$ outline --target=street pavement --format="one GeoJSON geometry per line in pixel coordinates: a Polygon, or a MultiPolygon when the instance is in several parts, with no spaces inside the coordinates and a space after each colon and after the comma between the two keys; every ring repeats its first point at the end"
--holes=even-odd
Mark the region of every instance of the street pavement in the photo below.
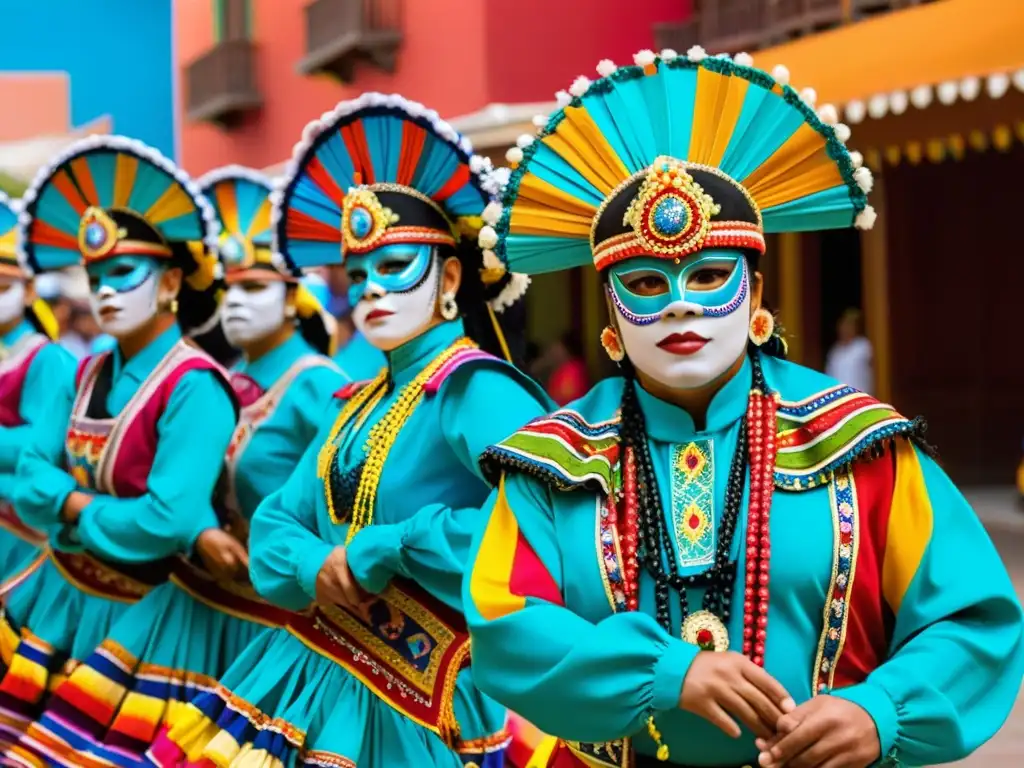
{"type": "MultiPolygon", "coordinates": [[[[1018,504],[1013,489],[978,489],[965,493],[994,540],[1013,579],[1019,597],[1024,601],[1024,508],[1018,504]]],[[[954,764],[963,768],[1021,768],[1024,764],[1024,690],[1007,722],[996,736],[968,759],[954,764]]]]}

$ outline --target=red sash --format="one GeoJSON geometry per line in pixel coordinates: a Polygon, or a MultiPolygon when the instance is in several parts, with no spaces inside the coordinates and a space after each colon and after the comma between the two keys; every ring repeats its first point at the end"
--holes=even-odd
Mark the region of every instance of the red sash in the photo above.
{"type": "Polygon", "coordinates": [[[294,615],[292,612],[277,607],[262,600],[249,583],[239,582],[226,583],[218,581],[210,574],[195,564],[182,558],[176,563],[170,578],[176,585],[196,599],[230,615],[275,628],[284,627],[294,615]]]}

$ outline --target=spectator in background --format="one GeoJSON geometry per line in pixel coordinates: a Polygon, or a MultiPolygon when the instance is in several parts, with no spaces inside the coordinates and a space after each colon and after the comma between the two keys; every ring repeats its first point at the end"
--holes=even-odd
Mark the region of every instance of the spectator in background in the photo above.
{"type": "Polygon", "coordinates": [[[552,345],[547,354],[548,361],[554,368],[548,380],[546,389],[550,397],[561,407],[585,395],[589,389],[590,383],[585,361],[583,357],[581,341],[577,332],[572,329],[564,333],[560,339],[552,345]]]}
{"type": "Polygon", "coordinates": [[[873,350],[870,342],[862,333],[862,316],[859,310],[850,308],[843,313],[837,324],[837,340],[827,355],[826,364],[826,373],[833,378],[866,393],[871,393],[873,389],[873,350]]]}

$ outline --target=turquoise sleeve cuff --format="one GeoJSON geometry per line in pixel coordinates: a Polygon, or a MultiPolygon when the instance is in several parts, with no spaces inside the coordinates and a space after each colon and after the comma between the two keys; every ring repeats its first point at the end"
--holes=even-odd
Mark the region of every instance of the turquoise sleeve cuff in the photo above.
{"type": "Polygon", "coordinates": [[[316,600],[316,584],[318,575],[324,563],[335,547],[325,542],[319,541],[311,546],[309,552],[300,563],[296,575],[297,582],[300,587],[312,600],[316,600]]]}
{"type": "Polygon", "coordinates": [[[895,749],[899,730],[898,713],[897,707],[883,687],[868,681],[848,687],[831,691],[831,695],[844,699],[861,707],[873,718],[879,738],[882,756],[888,755],[895,749]]]}
{"type": "Polygon", "coordinates": [[[362,588],[373,594],[378,594],[383,591],[391,580],[400,570],[404,528],[398,524],[387,525],[372,525],[361,530],[355,535],[347,548],[347,561],[353,576],[362,588]]]}
{"type": "Polygon", "coordinates": [[[691,665],[699,650],[698,646],[672,637],[655,665],[654,672],[652,706],[655,711],[665,711],[678,709],[683,683],[691,665]]]}

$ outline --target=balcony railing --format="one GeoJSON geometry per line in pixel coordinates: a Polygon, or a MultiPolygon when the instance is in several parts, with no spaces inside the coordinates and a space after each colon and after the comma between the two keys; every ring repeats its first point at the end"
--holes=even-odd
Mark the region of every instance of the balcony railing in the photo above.
{"type": "Polygon", "coordinates": [[[355,64],[362,59],[387,72],[394,71],[397,53],[402,43],[402,0],[315,0],[305,7],[307,34],[307,54],[300,64],[300,70],[308,74],[329,73],[346,82],[353,80],[355,64]]]}
{"type": "Polygon", "coordinates": [[[187,67],[188,99],[188,115],[190,119],[214,122],[227,127],[235,123],[247,112],[259,108],[262,104],[262,97],[256,83],[255,70],[255,47],[251,41],[243,39],[220,41],[211,50],[187,67]]]}
{"type": "Polygon", "coordinates": [[[671,48],[681,53],[698,43],[711,53],[753,51],[878,13],[902,8],[933,0],[694,0],[692,17],[682,22],[655,25],[654,31],[657,48],[671,48]]]}

